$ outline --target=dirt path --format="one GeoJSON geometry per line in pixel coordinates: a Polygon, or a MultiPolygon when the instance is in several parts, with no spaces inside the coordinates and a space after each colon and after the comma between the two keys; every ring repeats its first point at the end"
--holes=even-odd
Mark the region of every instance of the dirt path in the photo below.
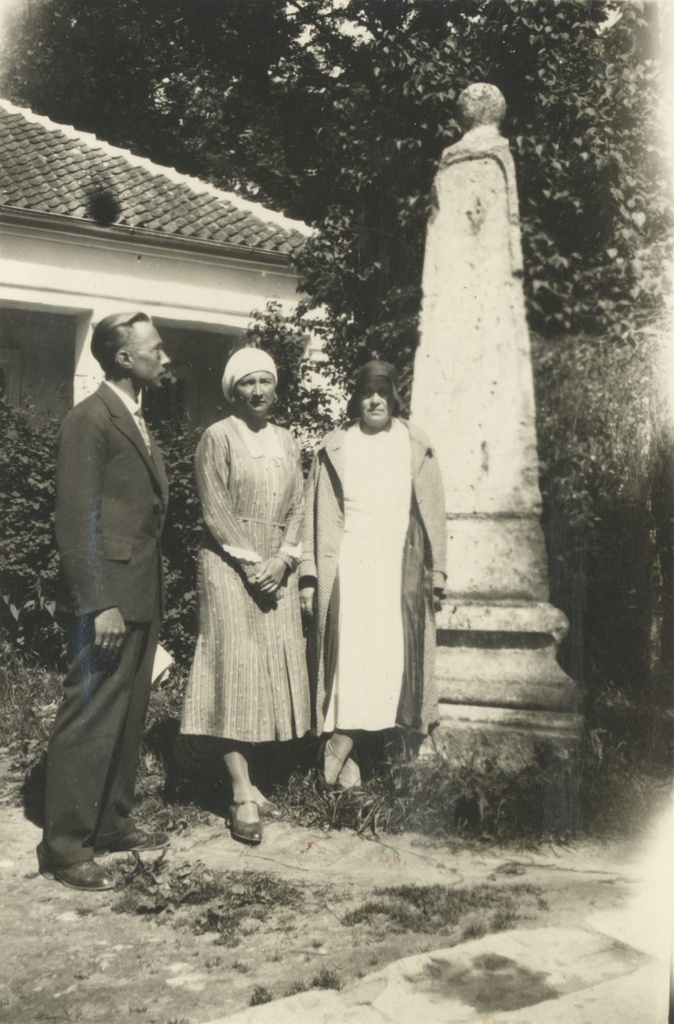
{"type": "MultiPolygon", "coordinates": [[[[582,927],[588,919],[624,907],[635,887],[632,846],[553,848],[535,854],[452,849],[410,836],[384,837],[381,842],[356,838],[352,834],[311,832],[280,822],[269,825],[262,846],[250,849],[233,842],[218,820],[174,838],[165,866],[156,869],[156,894],[166,890],[169,870],[189,879],[189,866],[201,861],[208,872],[243,873],[231,876],[227,899],[219,904],[221,932],[194,933],[194,921],[206,911],[192,906],[143,915],[116,912],[118,893],[81,894],[37,876],[34,850],[40,834],[15,804],[15,780],[0,776],[0,903],[3,909],[0,942],[0,1024],[58,1023],[89,1024],[116,1019],[145,1024],[200,1024],[247,1007],[254,995],[279,997],[315,985],[332,986],[350,981],[402,956],[446,946],[484,932],[512,927],[582,927]],[[395,906],[395,914],[363,909],[375,887],[440,886],[424,906],[395,894],[377,898],[395,906]],[[486,884],[490,888],[452,924],[438,916],[443,894],[486,884]],[[287,897],[278,882],[289,883],[287,897]],[[239,909],[228,919],[230,905],[239,909]]],[[[108,862],[133,864],[133,858],[111,857],[108,862]]]]}

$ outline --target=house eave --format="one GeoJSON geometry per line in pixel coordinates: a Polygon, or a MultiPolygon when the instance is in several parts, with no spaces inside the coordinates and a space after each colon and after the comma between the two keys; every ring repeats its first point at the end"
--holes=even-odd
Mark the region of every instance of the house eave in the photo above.
{"type": "Polygon", "coordinates": [[[158,249],[178,255],[196,255],[213,259],[273,268],[278,272],[284,270],[289,273],[295,273],[292,265],[293,255],[240,245],[188,238],[142,228],[136,228],[120,225],[102,226],[90,221],[75,219],[66,215],[21,209],[0,204],[0,223],[9,227],[30,228],[50,234],[66,235],[74,239],[87,240],[96,243],[109,243],[113,241],[135,247],[158,249]]]}

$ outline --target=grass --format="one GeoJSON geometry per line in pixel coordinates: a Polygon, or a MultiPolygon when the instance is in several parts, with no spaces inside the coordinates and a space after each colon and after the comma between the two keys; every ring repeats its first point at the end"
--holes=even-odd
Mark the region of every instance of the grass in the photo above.
{"type": "Polygon", "coordinates": [[[46,744],[54,714],[61,697],[61,675],[15,653],[8,643],[0,644],[0,704],[3,712],[0,718],[0,747],[9,747],[12,752],[24,752],[24,756],[29,755],[32,750],[46,744]]]}
{"type": "Polygon", "coordinates": [[[251,996],[249,1005],[254,1006],[261,1005],[270,1002],[274,999],[273,993],[264,985],[256,985],[251,996]]]}
{"type": "MultiPolygon", "coordinates": [[[[343,985],[341,974],[332,968],[324,968],[308,983],[299,980],[294,982],[284,991],[283,996],[287,997],[299,994],[312,989],[326,989],[340,990],[343,985]]],[[[270,989],[263,985],[256,985],[250,1000],[251,1007],[272,1001],[275,997],[270,989]]]]}
{"type": "MultiPolygon", "coordinates": [[[[638,710],[623,702],[617,722],[614,694],[606,707],[606,723],[587,730],[579,768],[556,757],[552,750],[540,747],[538,762],[517,771],[506,771],[493,761],[451,765],[438,756],[417,760],[400,744],[391,743],[391,735],[373,739],[363,748],[363,786],[361,790],[325,795],[319,791],[315,772],[308,767],[315,757],[314,741],[274,746],[286,751],[277,763],[270,759],[268,773],[277,782],[274,797],[288,821],[307,828],[348,830],[362,836],[410,831],[442,840],[474,840],[499,845],[511,843],[534,846],[548,840],[563,841],[581,834],[602,838],[637,835],[670,795],[670,766],[653,762],[629,739],[625,716],[634,718],[638,710]]],[[[210,759],[201,773],[198,764],[187,771],[176,763],[174,752],[185,681],[184,672],[176,669],[162,686],[153,688],[137,786],[137,817],[147,826],[176,834],[225,816],[230,792],[210,759]]],[[[0,746],[8,747],[13,771],[24,779],[19,792],[28,817],[39,825],[42,812],[46,743],[61,692],[61,675],[15,653],[7,643],[0,650],[0,746]]],[[[660,728],[672,732],[671,720],[664,716],[660,728]]]]}
{"type": "Polygon", "coordinates": [[[525,883],[506,886],[496,886],[485,884],[460,889],[441,885],[423,886],[405,886],[375,889],[372,898],[345,915],[341,921],[346,925],[373,924],[400,932],[430,933],[436,935],[451,935],[464,919],[471,917],[464,929],[472,929],[480,935],[513,927],[519,918],[519,911],[526,902],[538,901],[541,891],[537,887],[525,883]]]}
{"type": "MultiPolygon", "coordinates": [[[[198,861],[169,869],[163,855],[151,861],[144,861],[137,857],[121,863],[116,870],[116,888],[118,895],[112,906],[114,912],[162,916],[170,920],[181,911],[180,924],[186,924],[195,934],[216,933],[220,945],[236,947],[249,926],[250,919],[265,922],[272,915],[288,909],[299,910],[303,904],[303,894],[299,886],[263,872],[212,871],[198,861]]],[[[236,969],[243,973],[247,971],[246,965],[237,962],[236,969]]]]}
{"type": "Polygon", "coordinates": [[[575,802],[578,784],[571,765],[543,748],[536,763],[514,770],[507,770],[492,760],[452,766],[438,754],[413,761],[404,750],[391,752],[364,780],[362,788],[327,794],[321,793],[314,773],[294,773],[285,785],[277,788],[274,798],[288,819],[301,826],[311,828],[352,830],[357,834],[397,833],[410,831],[443,840],[471,838],[498,844],[513,842],[534,846],[547,839],[564,840],[577,831],[578,816],[575,802]]]}
{"type": "Polygon", "coordinates": [[[329,968],[323,968],[312,980],[310,988],[341,990],[343,983],[340,974],[336,970],[329,968]]]}

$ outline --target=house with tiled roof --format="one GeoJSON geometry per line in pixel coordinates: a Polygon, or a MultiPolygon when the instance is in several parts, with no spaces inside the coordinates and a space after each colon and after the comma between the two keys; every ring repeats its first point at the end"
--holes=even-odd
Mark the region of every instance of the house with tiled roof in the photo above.
{"type": "Polygon", "coordinates": [[[253,314],[274,298],[288,312],[298,303],[297,276],[291,263],[310,233],[308,226],[210,185],[110,145],[93,136],[0,100],[0,385],[6,401],[60,417],[70,405],[95,390],[102,374],[89,349],[90,329],[102,317],[117,311],[142,310],[152,315],[174,364],[177,383],[163,399],[165,415],[180,416],[193,427],[213,420],[222,401],[219,382],[227,355],[241,340],[253,314]]]}

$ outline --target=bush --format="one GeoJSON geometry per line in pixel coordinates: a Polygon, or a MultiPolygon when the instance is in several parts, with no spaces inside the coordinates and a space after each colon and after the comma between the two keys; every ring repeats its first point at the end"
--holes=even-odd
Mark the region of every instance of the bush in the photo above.
{"type": "MultiPolygon", "coordinates": [[[[0,629],[16,649],[33,655],[46,664],[63,667],[66,637],[54,618],[58,558],[54,539],[55,475],[58,422],[34,423],[27,412],[15,410],[0,402],[0,432],[7,440],[0,453],[0,515],[5,525],[0,574],[0,629]]],[[[161,639],[180,663],[187,664],[193,655],[197,632],[196,557],[202,530],[201,510],[195,482],[194,456],[200,435],[169,422],[152,425],[163,454],[170,486],[169,512],[162,540],[166,578],[166,614],[161,639]]],[[[274,422],[292,429],[302,445],[304,465],[307,469],[316,441],[333,426],[330,388],[314,379],[314,373],[304,356],[308,328],[299,315],[284,317],[277,302],[270,302],[265,310],[254,315],[246,343],[264,348],[272,354],[279,369],[278,399],[274,411],[274,422]]]]}
{"type": "Polygon", "coordinates": [[[36,654],[48,665],[59,664],[64,652],[64,638],[54,619],[56,583],[58,567],[53,531],[55,500],[55,470],[57,423],[49,421],[43,425],[33,423],[27,412],[14,410],[0,400],[0,435],[5,439],[0,451],[0,518],[5,528],[1,544],[0,587],[0,629],[18,650],[36,654]]]}
{"type": "Polygon", "coordinates": [[[671,704],[671,672],[674,667],[671,621],[674,614],[674,479],[666,400],[662,391],[661,348],[665,325],[656,318],[634,330],[629,340],[621,341],[582,337],[553,340],[533,337],[533,346],[544,529],[547,541],[552,602],[564,610],[572,627],[561,653],[566,670],[586,686],[585,710],[593,726],[598,724],[597,696],[608,685],[633,695],[642,735],[652,735],[649,755],[660,757],[667,753],[656,735],[655,717],[671,704]]]}

